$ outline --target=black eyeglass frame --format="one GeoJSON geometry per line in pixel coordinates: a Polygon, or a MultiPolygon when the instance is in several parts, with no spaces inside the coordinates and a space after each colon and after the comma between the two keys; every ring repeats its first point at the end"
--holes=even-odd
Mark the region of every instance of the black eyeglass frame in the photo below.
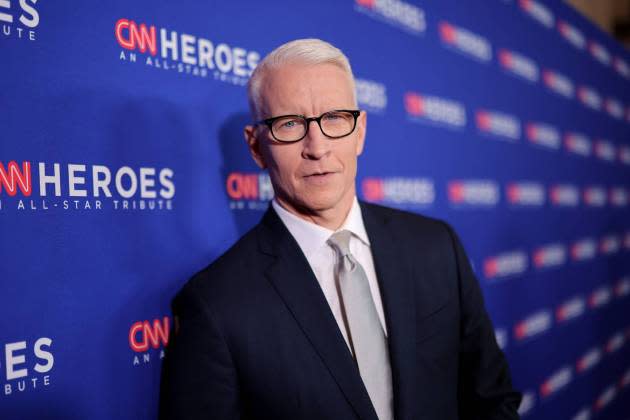
{"type": "Polygon", "coordinates": [[[332,139],[337,139],[346,137],[353,133],[356,128],[357,120],[363,110],[354,110],[336,109],[324,113],[317,117],[308,117],[298,114],[292,114],[273,117],[254,122],[254,126],[261,125],[266,125],[268,128],[274,140],[280,143],[294,143],[300,141],[305,138],[309,131],[311,121],[316,121],[322,133],[325,136],[332,139]],[[306,127],[304,135],[300,138],[295,140],[281,140],[275,137],[272,126],[276,120],[288,117],[297,117],[306,121],[306,127]],[[334,112],[346,112],[352,114],[354,119],[352,128],[350,132],[341,136],[330,136],[325,133],[321,125],[321,120],[324,116],[334,112]]]}

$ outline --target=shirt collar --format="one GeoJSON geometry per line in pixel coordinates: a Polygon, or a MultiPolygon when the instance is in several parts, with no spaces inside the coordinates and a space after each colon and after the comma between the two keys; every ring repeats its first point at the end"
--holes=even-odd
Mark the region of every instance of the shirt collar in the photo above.
{"type": "MultiPolygon", "coordinates": [[[[291,213],[285,209],[274,199],[272,201],[272,207],[295,239],[303,252],[308,259],[311,256],[327,243],[326,242],[335,231],[329,229],[303,219],[291,213]]],[[[361,210],[356,196],[346,219],[342,225],[338,230],[349,230],[356,237],[369,247],[370,243],[363,221],[361,210]]]]}

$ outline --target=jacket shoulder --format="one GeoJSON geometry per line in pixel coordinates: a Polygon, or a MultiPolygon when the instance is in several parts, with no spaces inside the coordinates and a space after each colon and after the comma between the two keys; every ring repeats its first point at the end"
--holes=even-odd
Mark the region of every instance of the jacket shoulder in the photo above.
{"type": "Polygon", "coordinates": [[[238,240],[225,252],[205,267],[193,275],[184,285],[178,294],[192,293],[201,296],[203,300],[210,301],[216,298],[231,296],[238,296],[240,291],[246,290],[259,281],[264,270],[264,256],[259,252],[257,236],[259,225],[257,225],[238,240]]]}
{"type": "Polygon", "coordinates": [[[361,202],[361,206],[370,214],[375,216],[380,219],[387,220],[389,224],[400,228],[403,232],[411,230],[414,234],[421,230],[424,235],[437,235],[446,238],[450,236],[449,234],[452,229],[448,223],[443,220],[412,212],[370,203],[361,202]]]}

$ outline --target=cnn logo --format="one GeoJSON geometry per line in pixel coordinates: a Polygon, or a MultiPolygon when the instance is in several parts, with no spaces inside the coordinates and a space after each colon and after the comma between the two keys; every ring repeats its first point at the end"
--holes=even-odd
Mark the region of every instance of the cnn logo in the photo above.
{"type": "Polygon", "coordinates": [[[151,322],[147,320],[135,322],[131,327],[129,331],[129,344],[132,350],[140,353],[145,352],[151,347],[155,349],[168,345],[170,330],[170,318],[166,316],[161,319],[155,319],[151,322]]]}
{"type": "Polygon", "coordinates": [[[124,19],[119,19],[115,25],[115,36],[120,46],[126,49],[131,50],[139,49],[140,52],[144,53],[148,50],[154,57],[157,53],[157,43],[156,30],[155,26],[148,26],[145,24],[138,24],[132,20],[124,19]]]}

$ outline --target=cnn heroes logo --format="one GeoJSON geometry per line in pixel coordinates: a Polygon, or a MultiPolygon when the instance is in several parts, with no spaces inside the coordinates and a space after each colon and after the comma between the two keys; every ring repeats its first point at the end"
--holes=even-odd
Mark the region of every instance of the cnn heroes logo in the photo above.
{"type": "Polygon", "coordinates": [[[425,11],[417,6],[410,3],[399,0],[355,0],[355,11],[363,13],[374,19],[382,21],[394,26],[402,30],[415,35],[421,35],[425,33],[427,24],[426,21],[425,11]]]}
{"type": "Polygon", "coordinates": [[[434,203],[436,195],[434,181],[428,178],[416,178],[400,177],[378,178],[371,177],[363,179],[361,183],[361,191],[364,198],[368,201],[376,203],[389,203],[399,205],[422,206],[428,206],[434,203]]]}
{"type": "Polygon", "coordinates": [[[0,211],[11,207],[18,210],[45,211],[54,209],[69,210],[102,210],[107,207],[116,210],[172,210],[175,193],[174,172],[169,168],[142,167],[135,169],[128,166],[123,166],[115,169],[102,165],[67,164],[40,162],[36,164],[26,161],[19,164],[15,161],[10,161],[6,165],[0,161],[0,211]],[[2,196],[9,196],[8,200],[3,200],[2,196]]]}
{"type": "Polygon", "coordinates": [[[4,344],[1,348],[4,353],[0,359],[0,373],[3,377],[2,392],[3,396],[8,396],[20,393],[39,389],[50,386],[50,373],[54,366],[54,357],[51,350],[53,341],[50,337],[41,337],[33,341],[19,341],[4,344]]]}
{"type": "Polygon", "coordinates": [[[39,25],[40,19],[36,6],[37,0],[0,0],[0,23],[2,27],[1,33],[4,37],[9,38],[23,39],[31,41],[36,41],[36,33],[35,29],[39,25]]]}
{"type": "Polygon", "coordinates": [[[211,76],[216,80],[242,86],[246,84],[249,77],[260,60],[260,54],[255,51],[249,51],[243,48],[232,46],[225,43],[215,43],[208,39],[185,33],[180,33],[176,31],[136,22],[122,17],[114,24],[114,34],[119,45],[123,48],[119,55],[119,60],[134,63],[139,61],[136,51],[145,56],[140,59],[145,65],[174,73],[187,74],[204,78],[211,76]]]}

